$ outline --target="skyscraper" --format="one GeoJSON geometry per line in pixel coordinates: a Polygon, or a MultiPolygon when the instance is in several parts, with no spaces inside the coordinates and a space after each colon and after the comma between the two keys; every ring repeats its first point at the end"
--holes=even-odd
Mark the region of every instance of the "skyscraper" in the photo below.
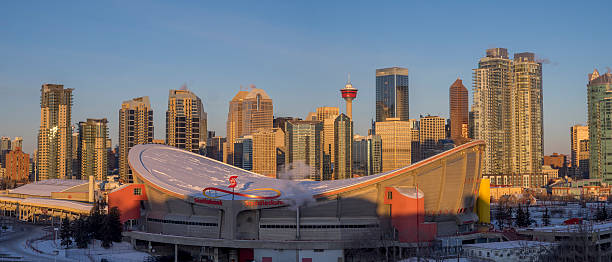
{"type": "Polygon", "coordinates": [[[253,137],[249,135],[236,139],[233,145],[234,149],[234,156],[233,165],[242,169],[251,171],[253,168],[253,137]]]}
{"type": "Polygon", "coordinates": [[[11,141],[10,137],[4,137],[4,136],[0,138],[0,167],[5,168],[6,166],[6,156],[11,149],[11,141]]]}
{"type": "Polygon", "coordinates": [[[213,159],[220,161],[223,161],[223,150],[224,150],[223,146],[226,141],[226,139],[222,137],[214,136],[216,137],[209,138],[207,141],[206,152],[206,156],[213,159]]]}
{"type": "Polygon", "coordinates": [[[456,145],[460,145],[467,141],[468,135],[468,92],[464,85],[462,84],[462,80],[458,78],[450,87],[449,92],[450,121],[450,137],[456,145]]]}
{"type": "Polygon", "coordinates": [[[503,48],[487,49],[486,57],[480,59],[478,68],[474,70],[474,101],[473,105],[474,117],[474,135],[476,139],[484,140],[487,146],[484,153],[483,170],[483,175],[512,174],[540,174],[543,155],[542,98],[542,64],[536,61],[533,53],[519,53],[515,54],[514,60],[509,59],[507,49],[503,48]]]}
{"type": "Polygon", "coordinates": [[[166,113],[166,144],[178,148],[187,150],[195,153],[199,153],[200,142],[205,142],[207,135],[207,116],[200,98],[184,86],[179,90],[169,90],[168,109],[166,113]]]}
{"type": "Polygon", "coordinates": [[[612,125],[609,124],[609,121],[612,117],[612,107],[609,102],[612,98],[612,73],[607,73],[600,75],[598,71],[594,70],[589,76],[589,81],[587,86],[588,110],[588,128],[590,145],[589,152],[589,176],[592,178],[600,178],[604,182],[610,184],[612,181],[612,140],[609,139],[612,137],[612,125]]]}
{"type": "Polygon", "coordinates": [[[252,86],[249,91],[239,91],[230,102],[227,121],[227,147],[224,153],[227,157],[225,157],[230,165],[233,158],[233,144],[236,139],[246,135],[250,135],[260,129],[266,129],[273,128],[273,101],[263,89],[259,89],[252,86]]]}
{"type": "Polygon", "coordinates": [[[408,69],[397,67],[390,67],[392,68],[376,69],[376,122],[386,121],[387,118],[399,118],[399,120],[405,121],[409,119],[409,84],[408,69]]]}
{"type": "Polygon", "coordinates": [[[293,120],[286,122],[285,144],[286,150],[286,163],[285,168],[290,169],[294,176],[315,180],[322,180],[321,169],[321,141],[322,125],[320,121],[293,120]]]}
{"type": "Polygon", "coordinates": [[[18,148],[22,148],[23,150],[23,138],[21,137],[15,137],[11,144],[11,150],[14,150],[18,148]]]}
{"type": "Polygon", "coordinates": [[[382,169],[382,139],[377,135],[359,136],[355,135],[353,141],[353,147],[352,151],[353,159],[353,172],[355,175],[364,176],[376,174],[380,173],[382,169]]]}
{"type": "Polygon", "coordinates": [[[316,109],[317,120],[322,122],[323,126],[322,136],[323,150],[323,155],[329,155],[329,159],[330,165],[335,161],[335,155],[334,150],[335,146],[334,125],[336,119],[339,115],[339,107],[320,107],[316,109]]]}
{"type": "Polygon", "coordinates": [[[79,122],[79,128],[81,147],[81,179],[85,180],[92,176],[97,180],[105,181],[108,173],[108,152],[107,141],[108,135],[107,118],[101,119],[87,119],[87,122],[79,122]]]}
{"type": "Polygon", "coordinates": [[[581,125],[575,125],[570,128],[571,144],[571,164],[580,174],[584,174],[588,172],[589,158],[589,127],[581,125]]]}
{"type": "Polygon", "coordinates": [[[38,138],[37,165],[38,179],[42,180],[54,178],[66,179],[71,177],[72,173],[72,152],[71,119],[72,93],[73,89],[64,88],[63,85],[43,84],[41,90],[41,118],[38,138]]]}
{"type": "Polygon", "coordinates": [[[536,61],[534,53],[527,53],[515,53],[513,63],[513,86],[511,95],[512,109],[512,160],[513,165],[512,170],[514,174],[537,174],[541,173],[542,161],[544,152],[543,145],[543,108],[542,85],[542,64],[536,61]]]}
{"type": "MultiPolygon", "coordinates": [[[[253,172],[270,177],[276,178],[276,149],[277,147],[275,142],[277,134],[273,129],[261,129],[256,132],[252,134],[253,140],[253,172]]],[[[279,133],[283,131],[278,130],[279,133]]]]}
{"type": "Polygon", "coordinates": [[[386,121],[380,122],[376,122],[376,135],[380,136],[382,143],[382,172],[386,172],[407,166],[411,164],[411,146],[412,148],[411,139],[412,136],[411,131],[412,129],[409,121],[402,121],[398,118],[387,118],[386,121]]]}
{"type": "Polygon", "coordinates": [[[445,140],[445,119],[437,116],[427,116],[421,118],[419,122],[419,134],[421,153],[422,154],[421,159],[425,159],[437,154],[441,152],[442,148],[441,140],[445,140]]]}
{"type": "Polygon", "coordinates": [[[350,117],[344,114],[340,114],[334,121],[334,142],[335,140],[334,153],[334,180],[352,178],[352,155],[353,127],[353,123],[350,117]]]}
{"type": "Polygon", "coordinates": [[[130,149],[135,145],[152,143],[154,136],[153,113],[148,96],[143,97],[139,97],[128,101],[124,101],[119,112],[119,174],[121,179],[126,182],[129,183],[133,182],[132,173],[128,164],[128,154],[130,149]]]}

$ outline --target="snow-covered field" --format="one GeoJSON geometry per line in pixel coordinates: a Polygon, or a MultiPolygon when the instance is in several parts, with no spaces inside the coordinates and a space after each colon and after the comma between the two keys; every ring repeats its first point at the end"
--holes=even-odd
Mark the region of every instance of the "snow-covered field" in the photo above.
{"type": "MultiPolygon", "coordinates": [[[[541,202],[536,206],[528,206],[531,218],[536,222],[531,226],[534,227],[543,226],[542,218],[546,208],[548,208],[550,219],[550,225],[562,225],[564,221],[573,218],[581,218],[586,220],[594,218],[598,207],[605,205],[601,203],[587,203],[585,208],[578,203],[561,203],[555,202],[551,203],[547,202],[541,202]]],[[[495,215],[497,211],[497,204],[491,204],[491,215],[492,225],[493,223],[497,229],[497,224],[495,220],[495,215]]],[[[608,203],[605,203],[608,213],[612,214],[612,205],[608,203]]],[[[517,208],[513,206],[513,218],[516,214],[517,208]]],[[[526,206],[522,206],[523,210],[526,206]]]]}
{"type": "Polygon", "coordinates": [[[104,258],[111,262],[113,261],[130,262],[141,262],[150,256],[146,253],[137,251],[132,248],[131,244],[127,242],[113,243],[112,247],[108,249],[101,247],[101,241],[95,240],[85,249],[72,248],[64,249],[60,247],[60,240],[52,241],[54,240],[40,240],[32,243],[32,247],[48,255],[53,255],[57,250],[58,254],[58,257],[78,261],[90,261],[90,257],[95,261],[99,261],[104,258]]]}

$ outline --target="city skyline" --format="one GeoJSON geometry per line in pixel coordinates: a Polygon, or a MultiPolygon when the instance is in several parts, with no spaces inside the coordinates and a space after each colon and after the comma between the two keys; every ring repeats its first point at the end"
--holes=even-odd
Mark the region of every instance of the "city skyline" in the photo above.
{"type": "MultiPolygon", "coordinates": [[[[110,10],[82,6],[76,2],[73,8],[84,12],[71,19],[72,11],[63,10],[64,5],[10,6],[0,13],[15,22],[1,29],[8,41],[0,42],[0,51],[6,59],[0,65],[0,78],[7,80],[0,84],[0,96],[6,97],[0,119],[3,124],[0,136],[24,136],[24,152],[32,154],[35,148],[39,117],[39,87],[46,83],[63,85],[74,89],[72,125],[90,118],[107,118],[113,146],[118,144],[118,120],[116,111],[123,101],[142,96],[149,96],[154,111],[165,112],[167,90],[178,88],[184,83],[202,99],[209,116],[209,130],[214,130],[220,136],[225,136],[226,103],[239,88],[252,83],[265,90],[275,101],[275,116],[294,116],[304,118],[304,113],[323,106],[334,106],[344,109],[344,103],[337,93],[346,81],[346,74],[350,72],[353,85],[360,90],[359,98],[353,103],[355,134],[366,135],[374,114],[375,84],[374,69],[396,66],[408,68],[410,72],[410,118],[417,119],[420,114],[438,115],[448,119],[448,97],[439,97],[458,76],[464,79],[472,101],[471,70],[484,50],[491,47],[508,48],[511,53],[522,51],[534,52],[543,62],[544,88],[544,154],[555,152],[568,154],[570,150],[568,128],[574,124],[586,124],[586,74],[597,68],[605,70],[611,60],[610,54],[602,52],[610,42],[610,36],[600,35],[601,41],[580,44],[580,40],[595,34],[598,28],[585,24],[606,24],[604,16],[598,20],[576,15],[587,10],[595,16],[607,8],[571,7],[557,7],[554,14],[543,14],[542,10],[551,6],[538,3],[532,6],[535,13],[539,13],[542,24],[565,23],[559,17],[573,22],[552,30],[527,29],[525,35],[541,39],[536,41],[527,37],[517,40],[518,32],[510,28],[506,35],[493,38],[463,27],[455,33],[443,30],[447,35],[426,38],[432,34],[411,27],[409,31],[412,39],[429,39],[402,44],[392,44],[370,40],[360,43],[346,42],[343,38],[357,32],[367,39],[369,33],[353,29],[342,21],[332,19],[332,14],[347,9],[358,15],[366,14],[366,5],[351,6],[335,3],[326,10],[318,10],[314,17],[299,15],[294,33],[277,24],[290,21],[285,15],[268,17],[264,14],[247,14],[248,4],[236,10],[213,6],[170,6],[156,23],[151,17],[139,21],[129,18],[129,11],[137,10],[134,4],[122,4],[123,11],[117,14],[119,23],[126,28],[115,33],[110,26],[95,20],[74,26],[73,21],[87,15],[102,17],[110,10]],[[208,26],[215,10],[230,15],[238,21],[221,20],[228,23],[223,29],[213,29],[208,26]],[[120,40],[108,40],[108,45],[95,44],[96,35],[83,31],[88,26],[120,40]],[[461,34],[465,34],[451,50],[441,50],[437,40],[461,34]],[[208,52],[233,41],[221,51],[238,50],[226,60],[208,52]],[[161,39],[146,33],[157,30],[171,33],[184,41],[161,39]],[[52,13],[66,16],[40,27],[33,32],[27,30],[35,23],[38,27],[52,13]],[[317,37],[302,44],[303,37],[296,36],[289,41],[279,35],[299,33],[317,37]],[[330,29],[315,33],[308,28],[313,22],[315,27],[327,22],[335,26],[330,29]],[[21,44],[36,38],[46,38],[44,50],[34,43],[21,44]],[[140,39],[163,40],[159,43],[142,47],[140,39]],[[72,43],[64,41],[76,35],[65,27],[78,31],[81,36],[72,43]],[[291,99],[297,90],[305,90],[297,103],[291,99]],[[174,48],[169,53],[155,53],[168,45],[174,48]],[[253,29],[261,35],[251,33],[239,38],[240,33],[253,29]],[[234,78],[224,78],[231,64],[234,78]],[[25,10],[40,15],[19,17],[25,10]],[[201,18],[197,12],[211,14],[211,18],[201,18]],[[289,60],[302,61],[289,63],[298,67],[286,66],[289,60]],[[263,63],[263,56],[274,58],[263,63]],[[186,46],[174,42],[192,42],[186,46]],[[5,108],[18,108],[15,113],[5,108]],[[244,21],[256,21],[251,26],[244,21]]],[[[155,113],[156,140],[165,136],[165,115],[155,113]]],[[[392,22],[398,18],[386,18],[379,21],[365,20],[360,23],[361,30],[392,22]]],[[[430,24],[431,28],[467,26],[472,20],[467,12],[460,15],[467,18],[456,25],[430,24]]],[[[426,5],[404,6],[397,10],[430,10],[436,7],[426,5]]],[[[420,16],[409,18],[402,24],[413,24],[420,16]]],[[[281,6],[281,10],[295,10],[301,6],[281,6]]],[[[460,10],[466,11],[469,7],[461,5],[460,10]]],[[[436,14],[427,19],[436,20],[436,14]]],[[[481,14],[486,18],[494,14],[481,14]]],[[[385,31],[399,28],[393,26],[385,31]]]]}

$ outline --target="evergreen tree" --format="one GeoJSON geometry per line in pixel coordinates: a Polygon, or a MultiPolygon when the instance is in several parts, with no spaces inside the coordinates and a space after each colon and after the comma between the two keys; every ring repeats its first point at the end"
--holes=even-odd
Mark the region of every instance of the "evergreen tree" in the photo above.
{"type": "Polygon", "coordinates": [[[516,212],[515,221],[516,226],[519,227],[524,227],[525,225],[525,214],[520,204],[519,204],[518,208],[516,212]]]}
{"type": "Polygon", "coordinates": [[[508,205],[505,210],[505,220],[508,227],[511,227],[513,223],[512,221],[513,215],[514,212],[512,207],[508,205]]]}
{"type": "Polygon", "coordinates": [[[67,249],[72,243],[72,238],[71,240],[72,233],[71,226],[69,221],[67,218],[62,221],[60,232],[61,245],[66,247],[67,249]]]}
{"type": "Polygon", "coordinates": [[[101,201],[95,201],[89,216],[87,219],[87,231],[90,235],[90,238],[102,240],[103,231],[102,226],[104,217],[103,212],[103,207],[101,207],[105,204],[101,201]]]}
{"type": "Polygon", "coordinates": [[[89,232],[89,228],[88,224],[86,220],[82,218],[78,218],[80,219],[75,220],[73,224],[74,224],[73,231],[72,230],[73,236],[73,237],[78,248],[87,248],[89,241],[91,240],[89,232]]]}
{"type": "Polygon", "coordinates": [[[525,209],[526,209],[523,223],[525,227],[529,227],[534,222],[531,218],[529,208],[529,206],[526,206],[525,209]]]}
{"type": "Polygon", "coordinates": [[[548,208],[546,208],[544,213],[542,217],[542,222],[544,226],[549,226],[550,224],[550,217],[549,213],[548,208]]]}
{"type": "Polygon", "coordinates": [[[109,249],[113,242],[121,242],[122,234],[121,236],[122,229],[122,225],[120,221],[120,214],[119,210],[114,206],[109,212],[109,214],[105,215],[103,221],[102,228],[102,246],[109,249]]]}

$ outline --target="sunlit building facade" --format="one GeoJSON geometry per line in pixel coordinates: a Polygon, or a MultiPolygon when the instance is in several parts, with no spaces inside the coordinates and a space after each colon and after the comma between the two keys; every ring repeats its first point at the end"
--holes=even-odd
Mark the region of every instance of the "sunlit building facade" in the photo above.
{"type": "Polygon", "coordinates": [[[537,174],[541,173],[543,154],[543,144],[542,81],[542,64],[536,61],[533,53],[516,53],[513,59],[509,59],[507,48],[493,48],[487,50],[486,57],[480,59],[477,69],[473,69],[474,99],[473,105],[474,131],[474,138],[484,140],[487,145],[485,150],[483,175],[510,174],[537,174]]]}
{"type": "Polygon", "coordinates": [[[409,121],[402,121],[398,118],[390,118],[382,122],[376,122],[376,135],[380,136],[382,143],[382,172],[385,172],[397,169],[411,164],[411,146],[412,148],[411,139],[412,136],[411,131],[411,126],[409,121]]]}
{"type": "Polygon", "coordinates": [[[149,97],[145,96],[146,97],[139,97],[128,101],[124,101],[119,112],[119,174],[121,179],[126,182],[129,183],[133,181],[127,158],[129,150],[136,144],[147,144],[153,142],[154,135],[153,114],[153,110],[150,104],[149,97]]]}
{"type": "Polygon", "coordinates": [[[438,116],[427,116],[421,118],[419,122],[419,134],[421,153],[421,159],[425,159],[437,154],[441,152],[441,140],[445,140],[445,119],[438,116]]]}
{"type": "Polygon", "coordinates": [[[589,138],[590,143],[589,154],[589,174],[590,178],[597,178],[602,179],[602,182],[610,184],[612,181],[612,140],[609,139],[612,137],[612,126],[609,121],[612,117],[612,73],[599,74],[596,69],[589,77],[589,81],[587,86],[589,138]]]}
{"type": "Polygon", "coordinates": [[[409,82],[408,69],[399,67],[376,69],[376,122],[386,121],[387,118],[398,118],[403,121],[407,121],[409,118],[409,82]]]}
{"type": "Polygon", "coordinates": [[[277,135],[274,129],[261,129],[256,132],[252,134],[253,142],[253,172],[270,177],[276,178],[276,169],[277,165],[276,160],[276,148],[277,148],[275,140],[277,135]]]}
{"type": "Polygon", "coordinates": [[[458,78],[450,87],[449,91],[450,123],[450,137],[457,146],[467,141],[468,137],[468,91],[466,87],[462,84],[462,80],[458,78]]]}
{"type": "Polygon", "coordinates": [[[570,128],[571,146],[571,165],[581,173],[581,174],[588,173],[589,157],[589,127],[581,125],[575,125],[570,128]]]}
{"type": "Polygon", "coordinates": [[[105,181],[108,174],[108,144],[107,146],[108,133],[107,118],[101,119],[89,119],[85,122],[80,122],[79,125],[80,141],[81,145],[80,149],[81,167],[81,174],[80,179],[86,180],[91,176],[100,181],[105,181]]]}
{"type": "Polygon", "coordinates": [[[41,116],[40,127],[38,136],[37,167],[38,179],[42,180],[55,178],[64,179],[72,178],[72,138],[71,121],[72,93],[73,89],[66,88],[62,85],[48,84],[43,84],[41,90],[41,116]]]}
{"type": "Polygon", "coordinates": [[[201,142],[206,142],[207,134],[207,115],[204,109],[201,99],[184,86],[181,90],[169,90],[168,109],[166,113],[166,144],[178,148],[193,152],[198,154],[201,142]]]}
{"type": "Polygon", "coordinates": [[[293,120],[286,123],[285,143],[286,151],[286,161],[285,168],[293,169],[297,176],[313,180],[323,180],[321,169],[322,150],[321,149],[322,123],[319,121],[293,120]]]}

